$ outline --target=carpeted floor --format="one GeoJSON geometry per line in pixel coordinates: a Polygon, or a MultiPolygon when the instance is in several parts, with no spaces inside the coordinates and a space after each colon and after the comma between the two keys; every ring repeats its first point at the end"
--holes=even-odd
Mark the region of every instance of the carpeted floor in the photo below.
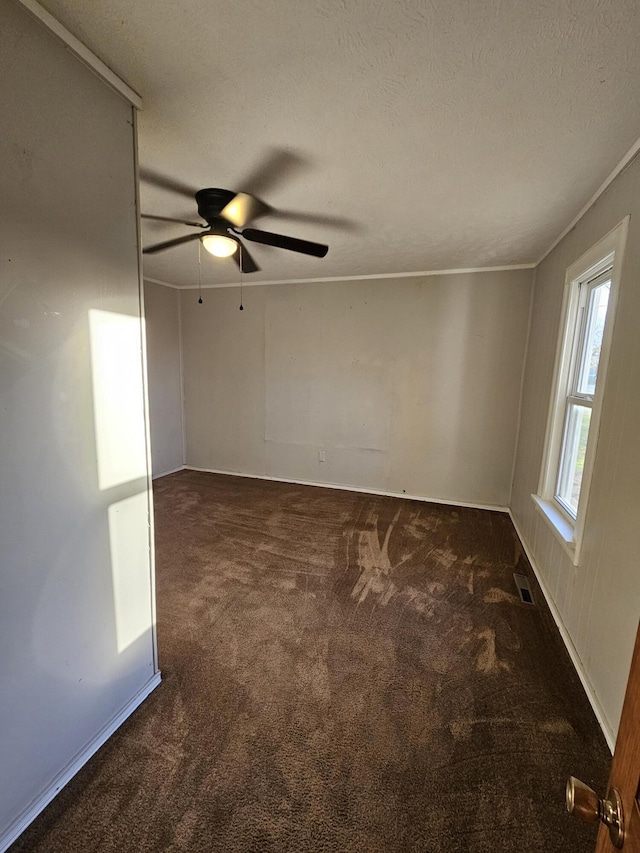
{"type": "Polygon", "coordinates": [[[564,782],[570,772],[604,791],[609,760],[608,750],[510,523],[504,514],[315,488],[183,471],[156,482],[158,637],[163,683],[11,848],[12,853],[125,853],[143,851],[254,853],[385,853],[408,851],[491,853],[584,853],[595,846],[595,831],[564,814],[564,782]],[[522,604],[515,591],[514,569],[530,576],[537,606],[522,604]]]}

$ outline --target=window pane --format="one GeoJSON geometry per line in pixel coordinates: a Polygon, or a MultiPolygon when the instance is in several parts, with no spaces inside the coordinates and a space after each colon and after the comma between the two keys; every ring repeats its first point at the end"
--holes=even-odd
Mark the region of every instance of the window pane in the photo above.
{"type": "Polygon", "coordinates": [[[595,390],[602,340],[611,284],[610,280],[604,282],[591,290],[587,307],[587,317],[579,368],[577,388],[578,393],[583,394],[593,395],[595,390]]]}
{"type": "Polygon", "coordinates": [[[562,455],[556,496],[574,518],[577,514],[591,413],[591,408],[569,403],[564,428],[562,455]]]}

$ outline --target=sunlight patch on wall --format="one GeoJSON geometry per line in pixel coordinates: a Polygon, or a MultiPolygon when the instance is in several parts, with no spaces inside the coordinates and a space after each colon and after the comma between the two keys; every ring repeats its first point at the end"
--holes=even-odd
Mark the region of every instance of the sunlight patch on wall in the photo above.
{"type": "Polygon", "coordinates": [[[99,489],[104,490],[147,475],[144,421],[144,396],[142,378],[140,319],[133,316],[91,309],[89,315],[95,426],[99,489]]]}
{"type": "Polygon", "coordinates": [[[119,654],[152,629],[149,603],[151,598],[149,567],[148,512],[148,500],[146,491],[112,504],[108,509],[109,533],[110,542],[117,646],[119,654]]]}

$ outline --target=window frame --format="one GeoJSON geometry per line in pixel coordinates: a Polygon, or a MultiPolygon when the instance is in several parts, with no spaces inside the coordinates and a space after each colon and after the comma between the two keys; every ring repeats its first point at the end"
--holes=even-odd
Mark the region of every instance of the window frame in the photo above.
{"type": "Polygon", "coordinates": [[[551,396],[548,413],[543,461],[537,494],[532,495],[532,499],[571,558],[574,565],[578,565],[584,532],[600,425],[600,419],[616,312],[618,293],[629,220],[629,215],[566,270],[560,329],[558,339],[551,396]],[[611,281],[607,312],[600,353],[596,387],[593,395],[579,395],[582,400],[590,396],[591,417],[585,456],[580,495],[575,520],[556,495],[563,450],[564,427],[579,367],[579,361],[583,346],[585,323],[578,322],[583,296],[608,269],[611,281]]]}
{"type": "MultiPolygon", "coordinates": [[[[570,525],[575,525],[577,518],[577,509],[575,515],[570,505],[561,496],[562,487],[561,483],[568,472],[563,464],[569,451],[569,431],[568,424],[573,410],[578,407],[589,409],[592,420],[595,394],[580,390],[581,373],[583,368],[586,348],[593,316],[592,296],[595,290],[606,282],[611,283],[614,255],[613,251],[604,258],[598,266],[603,268],[590,277],[580,276],[575,296],[577,303],[566,388],[562,400],[563,407],[555,481],[552,498],[558,509],[566,518],[570,525]]],[[[601,376],[600,367],[602,349],[601,345],[596,383],[601,376]]],[[[608,304],[605,324],[610,320],[608,304]]]]}

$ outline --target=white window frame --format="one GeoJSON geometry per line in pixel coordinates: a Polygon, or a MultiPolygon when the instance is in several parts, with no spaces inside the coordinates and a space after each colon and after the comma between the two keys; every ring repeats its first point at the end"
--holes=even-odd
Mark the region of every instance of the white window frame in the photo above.
{"type": "Polygon", "coordinates": [[[566,271],[562,315],[547,424],[543,462],[537,494],[532,495],[532,499],[575,565],[579,563],[599,432],[601,413],[614,325],[623,258],[630,216],[629,215],[610,232],[569,267],[566,271]],[[565,415],[577,356],[581,343],[577,336],[581,298],[587,283],[611,268],[611,286],[599,361],[596,387],[591,404],[591,418],[577,514],[575,520],[555,496],[561,460],[565,415]]]}

